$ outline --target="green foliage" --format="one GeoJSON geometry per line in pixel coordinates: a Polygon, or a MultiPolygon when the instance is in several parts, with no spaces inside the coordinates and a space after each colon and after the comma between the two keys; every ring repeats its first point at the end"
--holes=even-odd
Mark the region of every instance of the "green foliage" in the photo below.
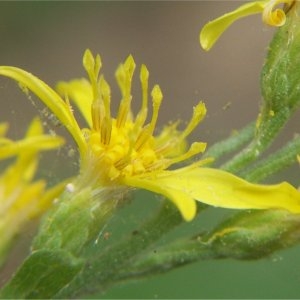
{"type": "Polygon", "coordinates": [[[80,271],[83,263],[80,259],[74,257],[68,252],[64,250],[53,250],[43,249],[32,253],[24,262],[19,270],[7,286],[3,288],[0,294],[0,298],[15,299],[20,299],[22,298],[27,299],[50,298],[58,291],[71,281],[76,274],[80,271]]]}

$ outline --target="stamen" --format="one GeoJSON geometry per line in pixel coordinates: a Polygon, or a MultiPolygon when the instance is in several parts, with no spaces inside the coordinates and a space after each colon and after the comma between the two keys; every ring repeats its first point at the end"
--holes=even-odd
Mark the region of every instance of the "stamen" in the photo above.
{"type": "Polygon", "coordinates": [[[110,105],[111,94],[110,87],[106,80],[105,80],[103,76],[101,76],[99,80],[99,86],[101,94],[103,100],[105,115],[106,116],[104,117],[111,118],[110,105]]]}
{"type": "Polygon", "coordinates": [[[126,92],[126,73],[125,68],[123,64],[121,64],[117,69],[115,75],[116,79],[120,89],[122,96],[122,98],[125,98],[126,92]]]}
{"type": "Polygon", "coordinates": [[[152,117],[149,128],[149,134],[152,135],[154,131],[158,117],[159,110],[162,100],[163,96],[160,87],[157,85],[155,85],[151,93],[153,106],[153,110],[152,117]]]}
{"type": "Polygon", "coordinates": [[[181,149],[186,148],[186,141],[185,141],[180,138],[180,134],[181,134],[177,129],[178,125],[181,122],[177,121],[165,127],[164,127],[160,135],[156,136],[155,139],[155,152],[160,155],[165,155],[166,153],[171,151],[173,153],[179,151],[179,153],[182,153],[181,149]]]}
{"type": "Polygon", "coordinates": [[[145,65],[142,65],[141,67],[140,76],[140,80],[142,88],[142,106],[138,114],[137,115],[135,123],[135,130],[137,130],[143,126],[146,120],[148,111],[148,85],[149,73],[145,65]]]}
{"type": "Polygon", "coordinates": [[[91,107],[91,112],[93,125],[93,129],[96,131],[100,131],[101,125],[101,118],[103,118],[103,114],[101,114],[101,102],[98,98],[97,100],[94,100],[91,107]]]}
{"type": "Polygon", "coordinates": [[[94,99],[100,98],[99,97],[99,92],[97,84],[98,80],[99,73],[102,65],[100,56],[99,53],[96,57],[96,61],[94,58],[90,50],[88,49],[87,49],[84,54],[83,59],[83,65],[89,77],[92,86],[94,99]]]}
{"type": "Polygon", "coordinates": [[[141,150],[142,148],[146,143],[152,136],[154,131],[158,116],[159,109],[162,101],[163,96],[161,91],[158,85],[155,85],[151,93],[152,99],[153,109],[152,118],[150,124],[144,127],[137,138],[134,146],[137,151],[141,150]]]}
{"type": "Polygon", "coordinates": [[[112,126],[112,122],[111,118],[109,118],[105,116],[102,122],[101,127],[101,143],[104,145],[108,145],[110,142],[111,138],[112,126]]]}
{"type": "Polygon", "coordinates": [[[188,150],[188,151],[181,155],[176,157],[169,160],[168,166],[184,161],[200,153],[202,153],[205,151],[206,147],[206,143],[198,142],[194,142],[188,150]]]}
{"type": "Polygon", "coordinates": [[[182,133],[180,137],[182,139],[186,138],[197,126],[203,119],[205,117],[206,113],[206,108],[204,103],[202,102],[201,102],[196,106],[194,107],[193,111],[193,115],[190,121],[185,129],[182,133]]]}
{"type": "Polygon", "coordinates": [[[101,58],[99,54],[97,54],[95,62],[94,70],[95,78],[97,78],[98,79],[101,67],[102,67],[102,63],[101,58]]]}
{"type": "Polygon", "coordinates": [[[126,71],[127,75],[127,80],[128,80],[127,84],[128,90],[128,94],[130,94],[131,90],[131,82],[133,77],[134,71],[136,66],[133,58],[132,55],[129,55],[126,60],[124,64],[124,67],[126,71]]]}
{"type": "Polygon", "coordinates": [[[89,76],[89,77],[93,77],[95,62],[94,57],[90,50],[88,49],[87,49],[84,54],[83,57],[83,66],[89,76]]]}
{"type": "Polygon", "coordinates": [[[116,123],[116,127],[119,128],[124,127],[124,125],[128,117],[129,113],[129,108],[130,108],[125,101],[125,99],[122,99],[121,104],[120,104],[118,113],[116,123]]]}
{"type": "Polygon", "coordinates": [[[136,140],[135,144],[134,145],[134,149],[135,147],[136,151],[140,151],[142,148],[144,146],[151,136],[149,128],[150,128],[150,126],[149,124],[143,128],[136,140]]]}
{"type": "Polygon", "coordinates": [[[131,91],[131,87],[132,79],[135,68],[135,63],[132,56],[130,55],[126,60],[124,64],[119,66],[119,67],[116,72],[116,78],[122,93],[122,99],[119,108],[117,119],[117,124],[116,124],[118,128],[123,127],[130,113],[131,109],[131,98],[132,100],[131,91]]]}

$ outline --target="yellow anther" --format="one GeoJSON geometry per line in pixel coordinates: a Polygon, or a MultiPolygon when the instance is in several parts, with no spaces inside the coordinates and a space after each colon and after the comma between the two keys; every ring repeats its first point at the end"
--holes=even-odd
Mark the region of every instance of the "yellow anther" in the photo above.
{"type": "Polygon", "coordinates": [[[93,129],[97,131],[100,131],[102,119],[103,118],[102,105],[103,105],[99,99],[93,101],[91,108],[92,111],[91,112],[93,125],[93,129]]]}
{"type": "Polygon", "coordinates": [[[129,165],[130,166],[129,162],[130,162],[129,158],[131,157],[127,156],[124,156],[126,157],[122,157],[121,159],[114,163],[114,165],[118,170],[122,170],[123,169],[129,165]]]}
{"type": "Polygon", "coordinates": [[[117,117],[117,121],[116,124],[117,128],[120,128],[124,127],[125,124],[129,115],[130,111],[130,106],[124,101],[126,100],[122,100],[120,104],[117,117]]]}
{"type": "Polygon", "coordinates": [[[136,151],[140,151],[146,143],[151,137],[152,135],[150,133],[150,126],[149,124],[143,128],[136,140],[134,147],[136,151]]]}
{"type": "Polygon", "coordinates": [[[112,122],[111,118],[105,117],[104,118],[101,125],[101,143],[104,145],[108,145],[110,142],[111,138],[112,126],[112,122]]]}

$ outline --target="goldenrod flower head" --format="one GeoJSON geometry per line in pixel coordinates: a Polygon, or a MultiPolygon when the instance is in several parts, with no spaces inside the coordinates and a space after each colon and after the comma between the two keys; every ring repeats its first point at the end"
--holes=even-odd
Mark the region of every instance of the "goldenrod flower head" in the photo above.
{"type": "Polygon", "coordinates": [[[116,117],[112,116],[110,108],[111,95],[110,88],[103,75],[99,76],[101,62],[99,54],[94,61],[91,51],[86,51],[83,62],[91,83],[85,80],[75,80],[69,83],[62,82],[57,86],[60,94],[75,101],[83,114],[89,126],[82,131],[85,140],[84,147],[80,148],[83,169],[89,163],[89,168],[93,167],[103,171],[98,173],[97,179],[103,184],[121,184],[124,178],[158,172],[165,169],[174,164],[185,160],[205,150],[206,143],[195,143],[185,152],[186,138],[204,117],[206,112],[205,105],[201,102],[196,106],[191,120],[184,131],[180,132],[176,129],[177,123],[166,126],[159,136],[154,135],[159,110],[163,96],[159,86],[155,85],[151,92],[152,115],[148,121],[148,81],[149,73],[145,65],[141,65],[140,78],[142,89],[142,103],[140,111],[134,116],[131,109],[131,84],[135,66],[132,56],[128,57],[124,64],[120,65],[116,72],[116,78],[121,91],[122,97],[116,117]]]}
{"type": "Polygon", "coordinates": [[[41,123],[39,119],[34,119],[31,124],[24,139],[17,141],[13,141],[5,137],[8,126],[4,123],[0,124],[0,160],[12,157],[17,156],[16,162],[10,165],[0,176],[0,234],[1,238],[0,247],[0,259],[3,252],[11,240],[19,231],[22,225],[29,219],[39,215],[49,207],[53,199],[61,192],[63,187],[60,185],[46,191],[46,182],[42,180],[31,182],[36,172],[38,161],[38,155],[40,151],[53,149],[59,147],[63,142],[62,138],[55,136],[51,136],[43,134],[41,123]]]}
{"type": "Polygon", "coordinates": [[[286,15],[284,10],[280,8],[276,8],[277,5],[284,3],[286,4],[286,9],[292,5],[295,0],[263,0],[261,1],[252,1],[248,3],[244,4],[233,11],[225,14],[218,18],[214,20],[207,23],[202,29],[200,33],[200,43],[203,49],[208,51],[215,43],[222,34],[232,23],[241,18],[251,15],[255,14],[262,13],[262,19],[264,23],[273,26],[281,26],[285,24],[286,19],[286,15]]]}
{"type": "Polygon", "coordinates": [[[268,186],[251,184],[227,172],[215,169],[202,167],[208,160],[196,160],[192,163],[180,168],[174,168],[175,164],[182,163],[204,151],[206,144],[201,142],[192,143],[190,147],[186,147],[187,143],[186,139],[204,117],[206,112],[205,105],[201,102],[194,107],[193,114],[185,129],[181,131],[177,130],[177,123],[166,126],[159,135],[154,132],[162,99],[162,93],[158,85],[154,86],[151,92],[151,100],[152,112],[148,119],[149,98],[148,83],[149,72],[143,64],[140,70],[140,78],[142,89],[142,95],[141,108],[135,116],[131,110],[131,85],[135,67],[134,59],[130,55],[124,63],[119,66],[116,72],[116,77],[122,96],[115,118],[110,110],[111,94],[110,87],[100,72],[102,63],[99,54],[95,58],[88,49],[83,56],[83,64],[90,80],[74,80],[68,83],[63,82],[58,85],[58,90],[62,97],[39,79],[26,71],[13,67],[0,67],[0,74],[14,79],[35,93],[52,111],[66,127],[73,137],[78,146],[80,154],[81,179],[84,185],[94,185],[102,187],[132,187],[145,189],[163,195],[171,200],[179,209],[185,220],[192,220],[196,213],[196,205],[195,200],[214,206],[239,209],[254,208],[258,209],[281,208],[300,213],[300,193],[293,187],[287,183],[268,186]],[[70,103],[71,99],[76,104],[86,120],[88,127],[81,130],[76,120],[70,103]]]}

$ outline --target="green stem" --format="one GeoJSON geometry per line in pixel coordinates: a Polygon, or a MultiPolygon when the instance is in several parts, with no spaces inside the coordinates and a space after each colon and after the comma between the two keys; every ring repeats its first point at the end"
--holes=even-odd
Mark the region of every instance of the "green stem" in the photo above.
{"type": "Polygon", "coordinates": [[[270,155],[265,159],[260,161],[255,164],[249,169],[242,174],[242,177],[249,181],[254,182],[260,182],[269,176],[273,175],[278,172],[285,168],[290,166],[297,161],[297,156],[300,152],[300,137],[297,137],[282,148],[276,152],[270,155]]]}
{"type": "Polygon", "coordinates": [[[241,260],[258,259],[265,257],[278,250],[286,248],[299,242],[300,232],[300,220],[298,215],[282,210],[259,210],[257,211],[245,211],[237,214],[222,223],[210,233],[205,235],[202,234],[192,239],[181,240],[148,252],[141,256],[135,258],[135,260],[119,269],[115,278],[115,282],[143,278],[155,274],[160,274],[181,266],[198,261],[213,259],[228,258],[241,260]]]}
{"type": "Polygon", "coordinates": [[[244,168],[254,161],[270,146],[291,116],[292,112],[286,107],[279,112],[274,116],[267,119],[267,117],[261,126],[258,129],[255,137],[253,141],[245,148],[232,159],[228,162],[222,165],[221,168],[229,172],[237,174],[244,168]]]}
{"type": "Polygon", "coordinates": [[[244,149],[230,161],[222,166],[223,169],[233,173],[237,173],[259,157],[271,144],[294,112],[300,106],[300,71],[298,63],[300,60],[300,54],[299,50],[300,42],[300,17],[299,19],[300,6],[297,1],[287,16],[286,24],[278,29],[270,45],[267,57],[261,73],[261,88],[263,99],[261,113],[258,119],[255,139],[244,149]]]}
{"type": "Polygon", "coordinates": [[[113,284],[114,281],[119,269],[130,260],[134,259],[134,257],[152,245],[162,237],[166,233],[173,229],[176,226],[182,223],[182,217],[174,207],[166,201],[161,210],[156,215],[141,226],[136,234],[131,234],[116,244],[115,244],[96,255],[90,259],[78,277],[62,290],[55,297],[59,298],[72,297],[80,295],[87,289],[92,290],[97,288],[98,290],[103,291],[110,285],[113,284]]]}
{"type": "Polygon", "coordinates": [[[202,243],[195,239],[193,240],[189,240],[182,242],[178,242],[165,247],[160,248],[154,251],[149,252],[144,256],[140,257],[136,263],[128,264],[118,271],[116,278],[116,281],[123,281],[143,278],[157,274],[161,274],[171,270],[197,261],[213,259],[220,257],[216,252],[215,253],[209,244],[202,243]]]}
{"type": "Polygon", "coordinates": [[[233,152],[244,145],[252,139],[254,135],[254,131],[255,125],[254,123],[251,123],[246,126],[236,133],[233,133],[230,137],[225,139],[225,140],[215,143],[215,144],[208,148],[204,154],[203,158],[209,157],[213,157],[214,159],[213,165],[214,164],[225,155],[233,152]]]}

